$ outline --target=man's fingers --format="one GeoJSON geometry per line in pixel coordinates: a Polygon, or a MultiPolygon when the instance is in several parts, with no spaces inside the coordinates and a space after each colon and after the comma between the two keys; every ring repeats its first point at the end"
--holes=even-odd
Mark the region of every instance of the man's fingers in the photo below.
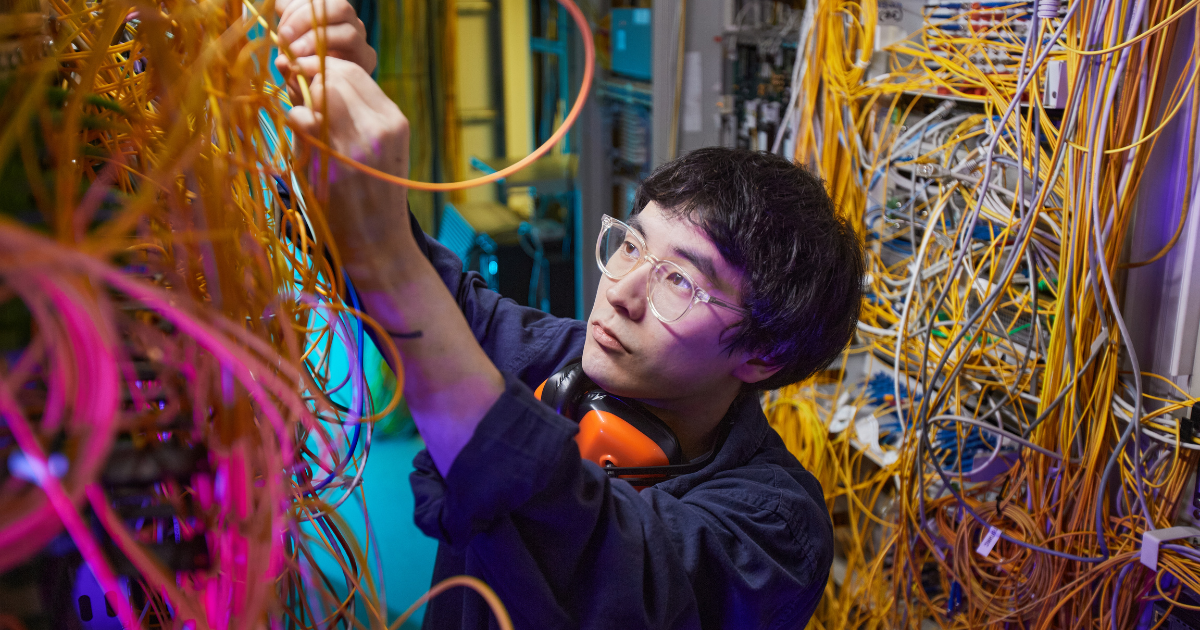
{"type": "Polygon", "coordinates": [[[280,52],[275,58],[274,62],[277,69],[284,78],[290,80],[292,72],[291,63],[287,56],[280,52]]]}
{"type": "MultiPolygon", "coordinates": [[[[354,81],[364,79],[371,80],[369,75],[355,63],[343,59],[332,57],[325,57],[325,70],[331,78],[335,78],[354,81]]],[[[315,55],[296,58],[296,69],[299,74],[311,80],[321,71],[321,59],[315,55]]]]}
{"type": "Polygon", "coordinates": [[[345,0],[292,0],[292,2],[282,14],[279,23],[278,33],[283,40],[289,43],[296,40],[313,29],[314,24],[319,22],[327,26],[346,24],[353,26],[361,36],[365,36],[365,28],[351,5],[345,0]],[[314,8],[316,17],[314,20],[314,8]]]}
{"type": "MultiPolygon", "coordinates": [[[[324,40],[327,56],[340,58],[355,62],[364,68],[368,73],[374,70],[377,62],[377,54],[367,43],[365,26],[348,0],[277,0],[283,4],[278,25],[279,47],[288,49],[293,57],[316,55],[318,30],[324,40]],[[314,28],[319,23],[320,29],[314,28]]],[[[282,74],[288,75],[290,71],[285,55],[284,60],[276,57],[276,66],[282,74]]]]}
{"type": "Polygon", "coordinates": [[[319,113],[326,111],[325,93],[326,84],[322,79],[322,74],[316,74],[310,80],[308,86],[308,91],[311,98],[311,105],[312,109],[319,113]]]}
{"type": "Polygon", "coordinates": [[[282,17],[287,10],[294,4],[295,4],[296,0],[276,0],[275,5],[275,11],[278,16],[282,17]]]}
{"type": "MultiPolygon", "coordinates": [[[[347,83],[346,89],[351,91],[368,107],[376,114],[392,117],[399,112],[397,107],[365,70],[357,64],[339,58],[325,57],[327,80],[347,83]]],[[[297,58],[296,67],[299,73],[307,77],[315,77],[320,71],[320,58],[316,56],[297,58]]]]}
{"type": "Polygon", "coordinates": [[[331,123],[356,122],[364,115],[374,115],[373,107],[361,96],[365,92],[369,93],[371,88],[379,89],[372,79],[356,64],[341,59],[325,58],[325,75],[320,74],[320,59],[315,56],[298,58],[297,65],[300,74],[308,78],[314,108],[325,112],[331,116],[331,123]]]}
{"type": "Polygon", "coordinates": [[[295,0],[276,0],[274,9],[277,16],[282,17],[288,8],[295,0]]]}
{"type": "Polygon", "coordinates": [[[314,107],[329,114],[332,125],[362,126],[387,134],[407,135],[408,121],[396,105],[362,67],[349,61],[328,57],[324,59],[324,75],[321,75],[321,59],[315,55],[296,59],[295,69],[299,75],[308,78],[314,107]]]}
{"type": "Polygon", "coordinates": [[[295,145],[300,151],[299,155],[308,155],[307,142],[303,134],[314,137],[319,137],[323,117],[321,113],[304,106],[295,106],[286,115],[287,125],[296,131],[295,145]]]}
{"type": "MultiPolygon", "coordinates": [[[[353,91],[346,88],[336,76],[322,75],[318,73],[311,76],[308,82],[308,90],[311,97],[311,108],[318,113],[323,113],[330,116],[331,130],[348,118],[349,110],[346,97],[347,93],[353,91]]],[[[353,100],[357,100],[357,95],[352,95],[353,100]]]]}
{"type": "MultiPolygon", "coordinates": [[[[376,53],[356,32],[350,25],[344,24],[330,27],[326,42],[327,57],[341,59],[352,62],[360,66],[368,73],[374,70],[377,60],[376,53]]],[[[288,46],[294,57],[316,56],[316,32],[310,31],[288,46]]],[[[276,67],[282,75],[288,76],[292,71],[288,57],[282,53],[275,57],[276,67]]]]}
{"type": "MultiPolygon", "coordinates": [[[[408,122],[399,109],[360,66],[347,61],[328,57],[324,59],[324,73],[321,72],[321,59],[314,56],[297,58],[296,69],[298,74],[309,78],[313,109],[325,114],[331,148],[356,160],[372,164],[393,174],[407,176],[408,122]]],[[[314,135],[320,133],[319,119],[303,115],[297,122],[298,128],[314,135]]]]}
{"type": "MultiPolygon", "coordinates": [[[[293,129],[316,138],[320,138],[322,125],[326,114],[322,113],[318,104],[318,98],[323,95],[323,91],[315,85],[313,89],[314,108],[299,106],[293,107],[287,114],[287,122],[293,129]]],[[[348,142],[339,136],[353,129],[353,124],[349,123],[346,108],[337,106],[338,112],[329,112],[330,144],[336,150],[341,150],[346,146],[353,146],[353,142],[348,142]]],[[[334,103],[343,102],[339,98],[334,97],[330,99],[334,103]]],[[[303,142],[303,136],[299,136],[298,141],[303,142]]]]}
{"type": "Polygon", "coordinates": [[[290,126],[300,129],[311,134],[320,128],[322,117],[321,113],[304,106],[296,106],[289,110],[286,116],[288,122],[290,126]]]}
{"type": "MultiPolygon", "coordinates": [[[[346,59],[346,53],[352,51],[356,56],[362,51],[356,50],[363,41],[360,33],[352,24],[342,23],[329,26],[324,29],[326,51],[331,55],[346,59]]],[[[309,30],[289,44],[289,48],[295,57],[299,57],[315,55],[317,51],[317,31],[309,30]]]]}

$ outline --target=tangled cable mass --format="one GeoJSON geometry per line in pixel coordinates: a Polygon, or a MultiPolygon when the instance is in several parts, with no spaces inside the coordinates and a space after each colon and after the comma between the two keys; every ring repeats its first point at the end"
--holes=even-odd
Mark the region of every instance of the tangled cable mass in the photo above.
{"type": "Polygon", "coordinates": [[[1141,366],[1122,305],[1127,270],[1159,261],[1176,245],[1197,195],[1194,154],[1197,99],[1195,42],[1181,71],[1170,69],[1177,31],[1198,19],[1191,1],[962,3],[926,1],[924,27],[872,59],[879,16],[875,2],[819,3],[808,6],[789,118],[795,126],[797,158],[818,168],[842,208],[860,225],[868,246],[869,272],[858,337],[840,364],[811,382],[772,394],[766,399],[772,422],[826,489],[841,555],[813,625],[826,628],[915,627],[929,620],[943,627],[1122,628],[1162,626],[1153,609],[1194,608],[1181,593],[1200,589],[1200,555],[1188,544],[1162,544],[1153,571],[1139,561],[1147,532],[1175,526],[1198,458],[1188,409],[1197,401],[1172,381],[1141,366]],[[1173,120],[1179,125],[1186,179],[1173,238],[1155,256],[1130,260],[1128,248],[1150,156],[1173,120]]]}
{"type": "Polygon", "coordinates": [[[331,264],[336,255],[302,210],[288,141],[282,142],[284,103],[269,79],[271,39],[253,36],[258,14],[274,11],[269,4],[247,12],[239,3],[54,2],[3,15],[16,63],[5,69],[0,152],[6,195],[0,221],[0,299],[26,336],[7,346],[0,387],[1,443],[9,464],[0,493],[0,571],[28,560],[64,528],[125,627],[259,627],[281,611],[302,626],[322,624],[353,614],[353,600],[378,601],[363,549],[332,510],[355,492],[370,443],[370,423],[389,409],[372,409],[360,363],[344,374],[333,374],[327,361],[336,336],[355,354],[367,324],[341,296],[352,295],[331,264]],[[340,591],[317,567],[312,554],[322,547],[350,560],[340,591]],[[349,406],[333,401],[338,390],[348,390],[349,406]]]}
{"type": "MultiPolygon", "coordinates": [[[[809,3],[787,119],[796,130],[797,157],[817,167],[844,209],[858,219],[868,244],[871,270],[859,337],[835,369],[767,398],[772,422],[826,489],[842,557],[814,623],[822,627],[915,627],[928,618],[945,627],[1152,627],[1155,603],[1185,606],[1180,592],[1200,589],[1199,554],[1187,544],[1163,544],[1155,571],[1138,563],[1145,532],[1174,525],[1199,448],[1181,411],[1197,402],[1160,376],[1141,369],[1121,307],[1125,270],[1162,259],[1178,241],[1195,196],[1196,52],[1178,75],[1167,71],[1180,23],[1196,19],[1195,0],[1133,0],[1125,2],[930,4],[924,29],[888,49],[885,71],[869,73],[878,17],[875,2],[809,3]],[[1174,237],[1158,254],[1131,262],[1124,255],[1148,158],[1173,119],[1187,122],[1185,202],[1174,237]],[[1057,108],[1045,106],[1050,64],[1063,64],[1067,97],[1057,108]]],[[[362,497],[359,485],[374,420],[396,403],[376,407],[364,380],[360,347],[369,326],[339,271],[312,182],[294,166],[283,118],[285,99],[269,80],[272,3],[107,1],[14,4],[2,19],[0,135],[0,315],[6,323],[0,374],[0,571],[30,560],[64,529],[126,627],[349,627],[360,604],[375,623],[390,625],[371,568],[371,542],[355,540],[334,508],[362,497]],[[350,368],[342,374],[329,361],[334,343],[352,348],[350,368]],[[328,576],[314,559],[319,552],[334,556],[343,570],[328,576]]]]}
{"type": "MultiPolygon", "coordinates": [[[[397,406],[404,375],[387,396],[369,391],[364,349],[371,329],[390,365],[401,367],[391,339],[360,311],[357,295],[340,271],[313,173],[300,166],[285,121],[287,95],[270,80],[277,17],[273,0],[238,1],[13,0],[0,18],[0,321],[0,452],[9,464],[0,470],[0,573],[53,552],[81,564],[99,589],[96,593],[127,628],[283,628],[399,627],[418,605],[392,621],[381,597],[381,565],[360,487],[375,421],[397,406]],[[362,510],[368,539],[358,541],[338,511],[354,506],[362,510]],[[349,355],[348,368],[331,359],[338,346],[349,355]],[[339,570],[326,572],[317,557],[333,557],[339,570]],[[65,528],[69,543],[49,545],[65,528]]],[[[583,35],[588,64],[578,100],[559,133],[513,171],[544,154],[573,122],[589,90],[593,59],[590,29],[577,6],[562,0],[583,35]]],[[[488,600],[501,627],[512,627],[502,605],[485,583],[460,576],[437,585],[422,601],[454,585],[476,589],[488,600]]],[[[419,189],[462,188],[491,180],[442,184],[396,183],[419,189]]],[[[324,29],[317,28],[317,55],[325,56],[324,29]]],[[[324,149],[323,138],[306,138],[310,148],[324,149]]]]}
{"type": "MultiPolygon", "coordinates": [[[[375,407],[363,371],[364,328],[375,325],[356,309],[357,298],[335,266],[337,255],[322,227],[319,202],[305,173],[295,171],[284,119],[287,99],[269,79],[274,3],[81,1],[19,4],[0,16],[5,41],[0,126],[0,177],[6,195],[0,213],[0,303],[7,327],[0,370],[0,448],[9,465],[0,475],[0,572],[29,561],[64,530],[125,628],[352,627],[357,604],[374,624],[390,625],[370,565],[371,540],[357,541],[335,510],[351,497],[365,511],[359,484],[371,442],[371,423],[396,405],[403,378],[387,403],[375,407]],[[335,343],[350,352],[350,369],[338,371],[329,360],[335,343]],[[328,576],[315,559],[320,553],[336,558],[343,571],[328,576]]],[[[394,365],[400,365],[386,334],[379,335],[394,365]]],[[[451,583],[489,592],[478,580],[451,583]]]]}

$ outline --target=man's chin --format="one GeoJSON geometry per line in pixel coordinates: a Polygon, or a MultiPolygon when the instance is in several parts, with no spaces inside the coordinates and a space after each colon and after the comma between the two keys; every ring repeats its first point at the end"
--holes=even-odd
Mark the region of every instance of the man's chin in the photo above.
{"type": "Polygon", "coordinates": [[[593,347],[590,339],[584,346],[582,357],[582,366],[584,371],[592,381],[599,384],[601,380],[606,380],[607,373],[611,368],[611,360],[604,356],[604,353],[593,347]]]}
{"type": "Polygon", "coordinates": [[[608,393],[618,396],[639,399],[647,397],[648,392],[643,391],[644,383],[637,382],[635,375],[630,383],[631,375],[629,371],[616,364],[611,356],[599,349],[593,349],[590,353],[586,347],[583,356],[582,365],[585,373],[595,384],[608,393]]]}
{"type": "Polygon", "coordinates": [[[617,390],[624,389],[620,386],[621,378],[621,372],[619,367],[614,363],[613,359],[599,348],[590,348],[585,345],[582,360],[582,366],[586,375],[601,388],[610,393],[621,395],[617,390]]]}

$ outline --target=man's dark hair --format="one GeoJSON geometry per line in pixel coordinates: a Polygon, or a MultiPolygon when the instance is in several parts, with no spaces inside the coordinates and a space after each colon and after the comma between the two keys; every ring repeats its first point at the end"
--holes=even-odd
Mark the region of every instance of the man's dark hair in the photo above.
{"type": "Polygon", "coordinates": [[[634,204],[635,214],[653,200],[667,216],[686,218],[705,232],[727,263],[743,273],[742,304],[751,315],[732,329],[728,350],[760,353],[770,362],[784,366],[773,376],[748,387],[754,390],[772,390],[807,378],[831,363],[848,344],[855,329],[860,310],[864,265],[862,246],[850,223],[838,214],[822,180],[791,160],[768,153],[717,147],[693,151],[656,169],[639,187],[634,204]]]}

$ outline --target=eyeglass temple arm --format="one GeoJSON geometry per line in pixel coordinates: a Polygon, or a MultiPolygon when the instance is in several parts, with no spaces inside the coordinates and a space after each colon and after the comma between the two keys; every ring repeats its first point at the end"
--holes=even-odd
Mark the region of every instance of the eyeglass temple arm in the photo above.
{"type": "Polygon", "coordinates": [[[704,296],[706,302],[727,308],[728,309],[741,313],[745,315],[750,315],[750,310],[737,306],[713,297],[709,294],[705,293],[704,296]]]}

